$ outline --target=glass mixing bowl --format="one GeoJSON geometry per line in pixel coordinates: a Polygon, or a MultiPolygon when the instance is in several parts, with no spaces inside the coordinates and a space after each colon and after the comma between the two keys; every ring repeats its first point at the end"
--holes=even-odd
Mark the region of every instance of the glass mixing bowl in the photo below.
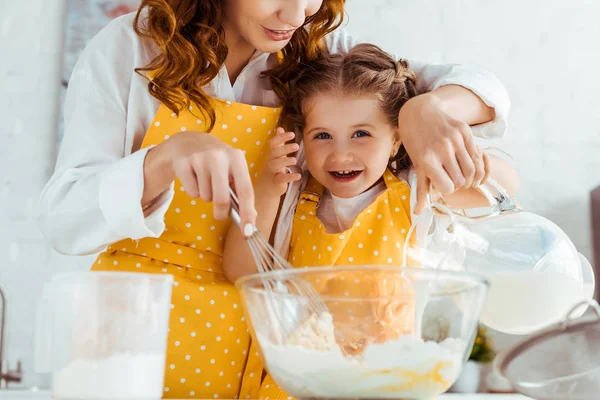
{"type": "Polygon", "coordinates": [[[292,396],[301,399],[323,398],[330,399],[367,398],[430,399],[444,392],[454,383],[470,353],[476,333],[476,328],[488,288],[488,282],[476,275],[460,272],[393,267],[360,266],[350,267],[297,268],[247,276],[236,282],[253,338],[258,344],[264,365],[277,384],[292,396]],[[328,312],[319,314],[313,312],[317,303],[326,306],[328,312]]]}

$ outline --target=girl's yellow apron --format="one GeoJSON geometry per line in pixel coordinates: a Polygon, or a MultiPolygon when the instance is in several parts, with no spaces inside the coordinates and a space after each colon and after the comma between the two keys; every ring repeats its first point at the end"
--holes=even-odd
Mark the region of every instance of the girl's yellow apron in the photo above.
{"type": "MultiPolygon", "coordinates": [[[[328,233],[316,215],[317,208],[324,188],[312,178],[301,196],[295,213],[292,230],[290,251],[288,260],[296,267],[309,266],[309,267],[355,265],[401,265],[406,234],[411,225],[410,208],[410,187],[387,170],[383,177],[387,188],[377,199],[357,216],[352,227],[342,233],[328,233]]],[[[326,285],[327,294],[333,296],[394,296],[394,301],[381,301],[376,304],[362,303],[352,307],[351,311],[346,303],[337,311],[332,303],[328,307],[334,318],[337,329],[342,328],[346,322],[350,328],[345,331],[345,336],[352,340],[352,343],[341,343],[342,348],[348,353],[360,350],[361,334],[381,341],[409,333],[406,328],[411,327],[414,320],[414,298],[412,290],[401,277],[394,281],[378,279],[375,275],[366,278],[355,273],[341,273],[321,284],[326,285]],[[356,329],[361,315],[367,323],[356,329]],[[349,315],[351,319],[344,320],[343,315],[349,315]],[[348,336],[350,332],[359,336],[354,337],[348,336]]],[[[260,399],[292,399],[267,375],[259,394],[260,399]]]]}
{"type": "MultiPolygon", "coordinates": [[[[172,274],[175,278],[172,299],[164,392],[165,398],[196,398],[209,399],[257,398],[262,376],[262,365],[248,333],[237,290],[224,276],[222,267],[223,241],[231,221],[216,221],[213,217],[212,204],[188,196],[177,179],[174,198],[165,216],[166,229],[160,238],[128,239],[112,244],[96,260],[92,270],[130,271],[172,274]]],[[[261,107],[232,102],[213,101],[216,113],[215,126],[211,134],[233,147],[244,150],[252,179],[257,177],[268,151],[268,139],[275,131],[280,112],[279,108],[261,107]]],[[[176,116],[166,106],[161,106],[145,136],[142,147],[157,145],[183,130],[205,132],[207,127],[199,112],[194,112],[193,106],[176,116]]]]}

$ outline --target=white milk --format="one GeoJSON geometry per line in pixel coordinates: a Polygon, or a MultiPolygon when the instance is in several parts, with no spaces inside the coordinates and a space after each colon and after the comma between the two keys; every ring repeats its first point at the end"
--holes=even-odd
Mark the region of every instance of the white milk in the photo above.
{"type": "Polygon", "coordinates": [[[491,284],[481,317],[481,321],[491,328],[504,333],[515,334],[527,334],[553,323],[560,321],[575,304],[584,298],[583,286],[573,278],[558,272],[520,272],[512,273],[485,274],[491,284]]]}
{"type": "Polygon", "coordinates": [[[53,398],[63,400],[157,400],[161,398],[163,393],[165,358],[164,353],[144,353],[142,354],[119,354],[103,359],[80,359],[74,360],[64,368],[54,373],[53,382],[53,398]]]}

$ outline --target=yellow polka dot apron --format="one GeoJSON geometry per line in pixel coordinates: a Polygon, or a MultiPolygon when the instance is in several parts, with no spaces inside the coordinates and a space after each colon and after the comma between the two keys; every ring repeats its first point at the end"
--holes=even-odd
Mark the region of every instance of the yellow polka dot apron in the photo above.
{"type": "MultiPolygon", "coordinates": [[[[164,392],[164,398],[257,398],[262,378],[262,364],[248,333],[237,289],[225,278],[222,267],[223,241],[231,221],[218,221],[213,218],[212,204],[187,196],[180,182],[176,179],[174,198],[165,216],[166,231],[158,238],[126,239],[113,244],[97,258],[92,270],[133,271],[174,275],[164,392]]],[[[281,109],[214,100],[213,104],[216,114],[215,127],[211,133],[228,145],[244,150],[252,179],[257,177],[268,150],[268,137],[274,133],[281,109]]],[[[183,131],[206,132],[207,126],[193,106],[177,115],[161,105],[145,137],[142,147],[159,144],[171,136],[183,131]]]]}
{"type": "MultiPolygon", "coordinates": [[[[296,267],[307,267],[358,265],[401,265],[406,234],[411,225],[410,208],[410,189],[406,182],[401,181],[387,169],[383,177],[387,189],[371,204],[356,217],[352,227],[340,233],[328,233],[315,214],[325,188],[315,180],[310,180],[301,196],[294,216],[289,255],[289,261],[296,267]]],[[[360,353],[369,343],[386,341],[410,333],[414,322],[414,294],[407,281],[399,276],[394,280],[378,279],[376,275],[363,276],[359,273],[338,273],[323,283],[312,283],[319,286],[318,291],[335,297],[350,296],[394,296],[393,300],[359,303],[355,305],[329,303],[328,308],[334,319],[335,330],[343,330],[344,342],[339,343],[345,353],[351,355],[360,353]]],[[[260,399],[285,399],[292,398],[267,376],[260,391],[260,399]]]]}

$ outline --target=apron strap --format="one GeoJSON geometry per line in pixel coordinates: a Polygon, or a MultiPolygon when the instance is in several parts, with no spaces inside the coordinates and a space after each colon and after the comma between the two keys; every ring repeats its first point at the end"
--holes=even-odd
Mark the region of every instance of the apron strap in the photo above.
{"type": "Polygon", "coordinates": [[[277,60],[280,65],[283,62],[284,58],[283,51],[281,50],[276,53],[277,55],[277,60]]]}
{"type": "Polygon", "coordinates": [[[405,186],[405,182],[401,180],[388,169],[386,169],[383,176],[386,187],[389,189],[395,188],[401,186],[405,186]]]}
{"type": "Polygon", "coordinates": [[[325,188],[313,178],[311,177],[308,182],[305,188],[300,197],[297,207],[297,211],[307,215],[316,215],[316,211],[318,207],[319,202],[325,188]]]}

